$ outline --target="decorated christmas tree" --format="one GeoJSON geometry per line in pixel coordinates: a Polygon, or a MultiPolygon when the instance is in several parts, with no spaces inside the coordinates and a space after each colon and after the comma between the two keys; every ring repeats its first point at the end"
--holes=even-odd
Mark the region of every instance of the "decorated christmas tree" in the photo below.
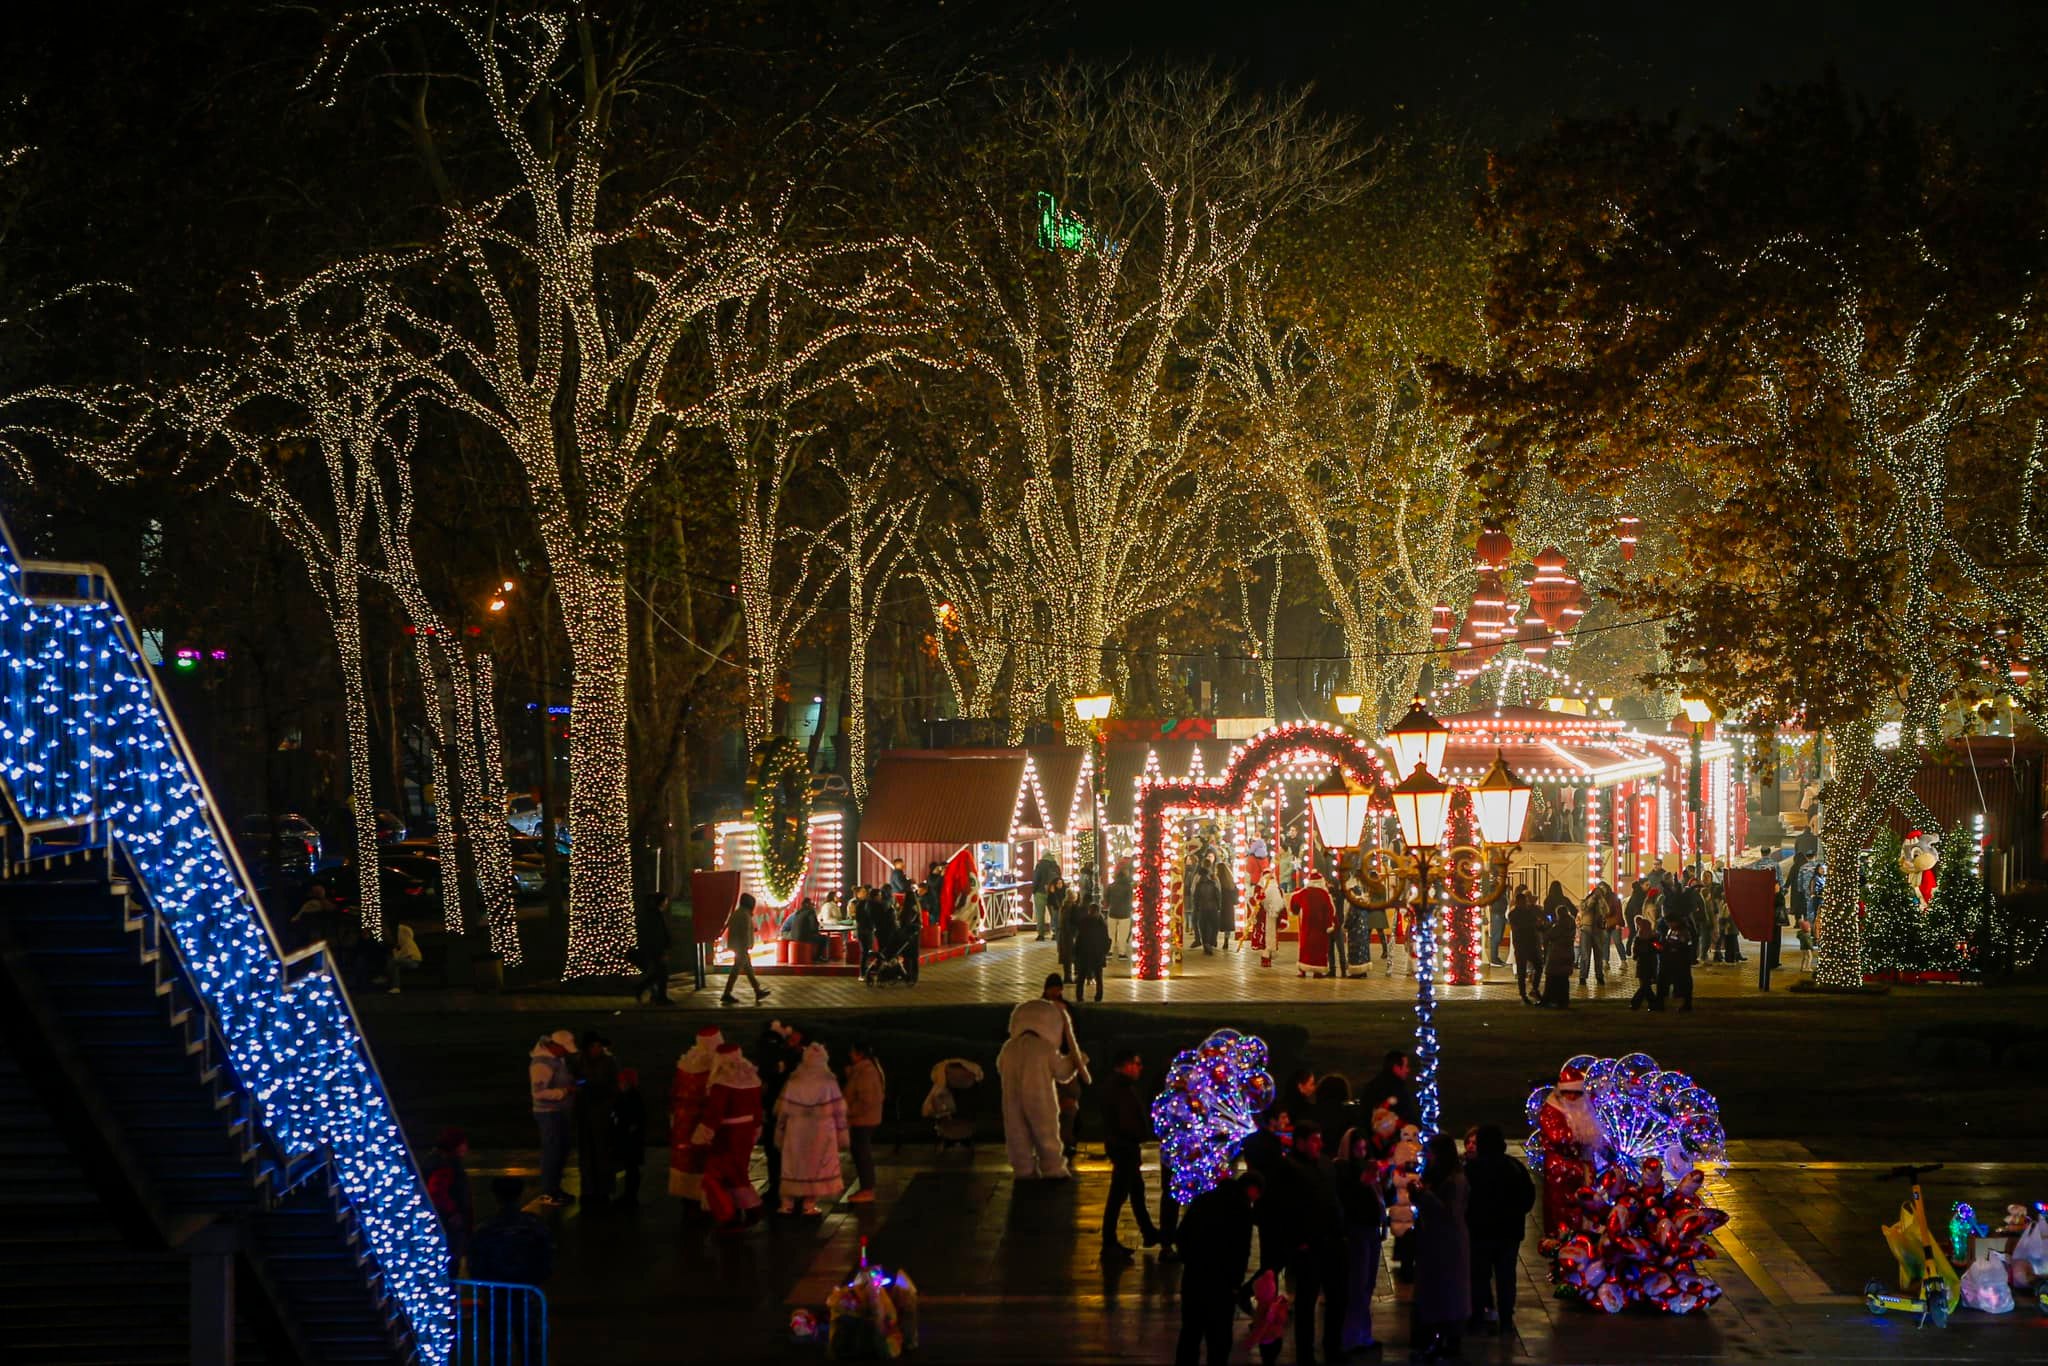
{"type": "Polygon", "coordinates": [[[1973,837],[1958,825],[1941,839],[1936,884],[1925,919],[1920,968],[1936,972],[1959,972],[1974,969],[1990,919],[1991,899],[1977,868],[1977,850],[1973,837]]]}
{"type": "Polygon", "coordinates": [[[1908,884],[1899,867],[1901,840],[1889,831],[1880,838],[1869,856],[1864,883],[1863,961],[1865,975],[1884,975],[1923,970],[1921,962],[1922,923],[1923,913],[1916,893],[1908,884]]]}

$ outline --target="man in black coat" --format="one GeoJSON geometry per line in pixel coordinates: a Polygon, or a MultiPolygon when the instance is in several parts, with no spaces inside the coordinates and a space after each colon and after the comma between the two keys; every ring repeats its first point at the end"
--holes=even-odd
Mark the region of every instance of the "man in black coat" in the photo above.
{"type": "Polygon", "coordinates": [[[1101,1233],[1103,1260],[1131,1258],[1133,1251],[1118,1240],[1117,1231],[1123,1207],[1128,1201],[1145,1247],[1155,1247],[1160,1240],[1150,1215],[1142,1175],[1142,1145],[1152,1132],[1148,1109],[1137,1088],[1143,1060],[1136,1049],[1126,1048],[1118,1051],[1103,1102],[1104,1144],[1113,1170],[1104,1210],[1101,1233]]]}
{"type": "MultiPolygon", "coordinates": [[[[1344,1358],[1342,1335],[1348,1277],[1344,1214],[1331,1163],[1324,1154],[1320,1125],[1311,1118],[1294,1130],[1294,1149],[1287,1160],[1292,1180],[1286,1184],[1294,1222],[1292,1232],[1275,1237],[1274,1247],[1285,1246],[1290,1237],[1294,1247],[1286,1262],[1292,1287],[1296,1362],[1309,1363],[1315,1359],[1317,1299],[1323,1300],[1323,1351],[1326,1362],[1337,1363],[1344,1358]]],[[[1261,1345],[1261,1359],[1269,1366],[1279,1357],[1279,1342],[1261,1345]]],[[[1268,1265],[1274,1263],[1262,1233],[1262,1252],[1268,1265]]]]}
{"type": "Polygon", "coordinates": [[[1414,1092],[1412,1055],[1405,1049],[1393,1049],[1386,1053],[1381,1071],[1356,1091],[1353,1097],[1364,1120],[1369,1126],[1372,1112],[1391,1098],[1395,1102],[1393,1109],[1403,1123],[1420,1124],[1420,1110],[1414,1092]]]}
{"type": "Polygon", "coordinates": [[[1230,1361],[1233,1317],[1241,1298],[1249,1269],[1252,1232],[1265,1185],[1264,1177],[1250,1171],[1224,1182],[1190,1202],[1178,1233],[1183,1267],[1181,1285],[1181,1328],[1175,1356],[1176,1366],[1200,1366],[1205,1345],[1209,1366],[1223,1366],[1230,1361]]]}
{"type": "Polygon", "coordinates": [[[634,961],[642,972],[634,992],[636,1003],[645,994],[651,1003],[671,1004],[668,992],[668,958],[672,937],[669,915],[669,898],[664,892],[652,892],[643,899],[636,921],[636,950],[634,961]]]}
{"type": "Polygon", "coordinates": [[[1545,925],[1543,911],[1532,895],[1519,890],[1508,916],[1510,939],[1516,962],[1518,992],[1525,1003],[1536,1003],[1531,994],[1532,985],[1540,997],[1542,986],[1543,941],[1545,925]]]}
{"type": "Polygon", "coordinates": [[[1496,1125],[1480,1125],[1475,1138],[1476,1154],[1464,1167],[1469,1190],[1466,1220],[1470,1238],[1473,1326],[1498,1336],[1511,1323],[1517,1285],[1519,1248],[1535,1198],[1535,1189],[1524,1164],[1508,1155],[1503,1131],[1496,1125]]]}

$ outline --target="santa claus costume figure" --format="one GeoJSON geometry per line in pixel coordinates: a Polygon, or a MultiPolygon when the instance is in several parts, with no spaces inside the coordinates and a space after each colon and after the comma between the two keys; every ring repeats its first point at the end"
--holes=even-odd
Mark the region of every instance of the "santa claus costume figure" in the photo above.
{"type": "Polygon", "coordinates": [[[1580,1189],[1589,1183],[1605,1155],[1607,1143],[1587,1092],[1585,1069],[1568,1063],[1560,1071],[1558,1082],[1539,1110],[1537,1122],[1543,1153],[1543,1233],[1549,1237],[1570,1224],[1580,1189]]]}
{"type": "Polygon", "coordinates": [[[1336,920],[1334,903],[1319,870],[1310,869],[1306,885],[1289,900],[1289,910],[1297,929],[1298,975],[1305,977],[1312,972],[1319,978],[1328,976],[1330,965],[1330,935],[1336,920]]]}
{"type": "Polygon", "coordinates": [[[1277,873],[1269,867],[1259,879],[1256,903],[1251,910],[1249,934],[1250,944],[1261,953],[1260,966],[1271,968],[1283,923],[1286,900],[1280,889],[1277,873]]]}
{"type": "Polygon", "coordinates": [[[671,1089],[671,1161],[668,1190],[686,1202],[686,1211],[702,1204],[702,1154],[692,1146],[691,1137],[701,1119],[717,1050],[724,1040],[716,1027],[701,1028],[692,1046],[678,1058],[671,1089]]]}
{"type": "Polygon", "coordinates": [[[762,1126],[763,1113],[760,1077],[754,1065],[743,1056],[738,1044],[726,1043],[718,1046],[703,1109],[691,1134],[691,1147],[700,1153],[703,1204],[724,1227],[736,1227],[751,1217],[763,1203],[750,1178],[750,1158],[762,1126]]]}

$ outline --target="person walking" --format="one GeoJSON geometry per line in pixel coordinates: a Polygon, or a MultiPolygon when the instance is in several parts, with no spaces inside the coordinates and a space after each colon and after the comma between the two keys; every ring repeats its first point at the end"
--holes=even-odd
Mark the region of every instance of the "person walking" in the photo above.
{"type": "Polygon", "coordinates": [[[1596,883],[1586,896],[1577,912],[1578,985],[1587,987],[1589,970],[1598,985],[1604,987],[1606,964],[1606,926],[1607,910],[1604,884],[1596,883]]]}
{"type": "Polygon", "coordinates": [[[1662,1010],[1662,998],[1657,994],[1658,957],[1654,931],[1647,915],[1638,915],[1634,921],[1631,934],[1630,953],[1635,972],[1637,986],[1629,1004],[1632,1011],[1645,1004],[1652,1010],[1662,1010]]]}
{"type": "Polygon", "coordinates": [[[574,1065],[579,1087],[573,1112],[583,1206],[586,1214],[608,1206],[616,1167],[611,1146],[613,1106],[619,1091],[617,1059],[611,1053],[609,1040],[594,1031],[586,1031],[574,1065]]]}
{"type": "Polygon", "coordinates": [[[529,1078],[531,1105],[540,1138],[542,1203],[549,1207],[562,1207],[574,1201],[561,1187],[570,1144],[572,1115],[578,1086],[568,1060],[576,1051],[575,1035],[565,1028],[539,1038],[529,1054],[529,1078]]]}
{"type": "Polygon", "coordinates": [[[732,1004],[738,977],[744,973],[754,993],[754,999],[757,1004],[771,994],[759,984],[753,969],[750,954],[754,944],[753,917],[756,901],[750,893],[742,893],[727,922],[727,946],[734,956],[721,999],[722,1004],[732,1004]]]}
{"type": "Polygon", "coordinates": [[[776,1146],[780,1151],[780,1212],[817,1215],[819,1201],[837,1196],[844,1188],[840,1154],[848,1145],[849,1119],[842,1091],[830,1068],[824,1044],[812,1043],[804,1048],[800,1060],[775,1101],[776,1146]]]}
{"type": "Polygon", "coordinates": [[[645,1098],[636,1068],[620,1068],[618,1072],[618,1091],[611,1108],[611,1162],[623,1180],[617,1203],[629,1208],[638,1206],[641,1181],[646,1160],[647,1115],[645,1098]]]}
{"type": "Polygon", "coordinates": [[[468,1254],[470,1239],[476,1225],[469,1178],[465,1163],[470,1148],[463,1129],[452,1126],[443,1130],[422,1166],[422,1172],[430,1202],[440,1220],[449,1249],[449,1273],[452,1277],[461,1275],[461,1263],[468,1254]]]}
{"type": "Polygon", "coordinates": [[[1372,1331],[1371,1302],[1377,1286],[1381,1250],[1386,1232],[1387,1215],[1381,1187],[1381,1165],[1374,1157],[1371,1130],[1360,1126],[1344,1132],[1335,1169],[1336,1188],[1345,1218],[1346,1270],[1341,1346],[1344,1360],[1377,1358],[1382,1350],[1372,1331]]]}
{"type": "Polygon", "coordinates": [[[1036,942],[1043,942],[1051,937],[1055,928],[1049,895],[1060,880],[1060,869],[1057,861],[1049,851],[1041,855],[1034,869],[1032,884],[1032,900],[1037,931],[1036,942]]]}
{"type": "Polygon", "coordinates": [[[1657,936],[1657,969],[1656,1008],[1661,1009],[1672,996],[1681,998],[1680,1010],[1688,1012],[1692,1009],[1693,987],[1692,971],[1694,950],[1686,923],[1680,917],[1667,920],[1657,936]]]}
{"type": "Polygon", "coordinates": [[[1227,1366],[1231,1356],[1234,1314],[1239,1305],[1250,1264],[1252,1235],[1265,1189],[1265,1179],[1253,1171],[1224,1180],[1186,1206],[1176,1237],[1182,1269],[1180,1292],[1181,1326],[1175,1353],[1175,1366],[1203,1366],[1227,1366]]]}
{"type": "Polygon", "coordinates": [[[1104,1146],[1111,1165],[1110,1185],[1102,1216],[1101,1246],[1104,1263],[1132,1258],[1132,1250],[1118,1239],[1118,1224],[1127,1202],[1138,1226],[1142,1245],[1150,1249],[1161,1242],[1150,1213],[1142,1173],[1142,1145],[1152,1134],[1149,1109],[1137,1090],[1143,1060],[1137,1049],[1126,1048],[1117,1052],[1102,1108],[1104,1146]]]}
{"type": "Polygon", "coordinates": [[[1079,985],[1075,968],[1075,943],[1079,928],[1079,916],[1070,902],[1072,893],[1061,883],[1051,894],[1051,905],[1056,926],[1055,943],[1060,962],[1062,980],[1079,985]]]}
{"type": "Polygon", "coordinates": [[[1133,920],[1134,891],[1128,862],[1118,865],[1112,878],[1105,888],[1104,911],[1114,951],[1119,959],[1127,959],[1130,955],[1130,943],[1133,920]]]}
{"type": "Polygon", "coordinates": [[[1578,936],[1575,914],[1567,899],[1562,909],[1553,914],[1544,933],[1544,958],[1545,972],[1544,987],[1540,1003],[1544,1007],[1569,1008],[1570,991],[1574,944],[1578,936]]]}
{"type": "Polygon", "coordinates": [[[1097,906],[1085,903],[1078,914],[1074,948],[1077,1000],[1081,999],[1090,981],[1094,984],[1094,1001],[1101,1002],[1103,994],[1105,969],[1111,943],[1108,923],[1097,906]]]}
{"type": "Polygon", "coordinates": [[[1429,1140],[1422,1179],[1412,1192],[1416,1213],[1417,1253],[1410,1360],[1431,1361],[1461,1357],[1461,1332],[1471,1313],[1471,1251],[1466,1216],[1470,1197],[1456,1140],[1441,1132],[1429,1140]]]}
{"type": "Polygon", "coordinates": [[[883,1117],[887,1078],[870,1043],[857,1038],[850,1047],[850,1061],[842,1088],[846,1108],[850,1150],[860,1188],[848,1198],[848,1203],[861,1204],[873,1203],[876,1197],[876,1175],[873,1145],[875,1133],[883,1117]]]}
{"type": "Polygon", "coordinates": [[[1518,887],[1509,916],[1510,937],[1515,958],[1518,993],[1525,1004],[1537,1004],[1542,989],[1543,923],[1541,911],[1528,887],[1518,887]],[[1532,996],[1532,987],[1538,995],[1532,996]]]}
{"type": "Polygon", "coordinates": [[[636,921],[636,947],[633,962],[641,970],[634,989],[634,998],[637,1004],[644,995],[650,1004],[671,1005],[668,989],[669,970],[668,957],[672,940],[672,931],[669,916],[669,898],[665,893],[653,892],[644,897],[636,921]]]}
{"type": "Polygon", "coordinates": [[[1195,922],[1196,939],[1205,955],[1213,955],[1222,912],[1222,891],[1211,869],[1205,865],[1199,871],[1190,893],[1195,922]]]}
{"type": "Polygon", "coordinates": [[[1474,1140],[1476,1152],[1465,1169],[1469,1198],[1466,1220],[1470,1238],[1471,1325],[1477,1330],[1498,1336],[1510,1329],[1516,1296],[1520,1248],[1536,1191],[1525,1165],[1508,1154],[1504,1134],[1499,1125],[1487,1124],[1478,1127],[1474,1140]]]}

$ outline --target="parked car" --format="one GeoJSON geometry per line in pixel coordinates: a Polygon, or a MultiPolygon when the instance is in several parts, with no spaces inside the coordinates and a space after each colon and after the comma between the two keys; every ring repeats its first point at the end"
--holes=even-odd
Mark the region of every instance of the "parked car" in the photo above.
{"type": "MultiPolygon", "coordinates": [[[[382,866],[379,870],[382,907],[388,917],[407,921],[438,920],[442,913],[439,879],[428,881],[397,867],[382,866]]],[[[359,905],[359,882],[357,865],[347,864],[325,871],[317,879],[343,908],[353,910],[359,905]]]]}
{"type": "Polygon", "coordinates": [[[380,809],[376,812],[377,838],[379,844],[388,846],[397,844],[406,840],[408,833],[407,825],[399,816],[387,810],[380,809]]]}
{"type": "Polygon", "coordinates": [[[810,793],[813,799],[824,797],[845,797],[850,795],[848,783],[844,777],[835,773],[812,773],[809,782],[810,793]]]}
{"type": "Polygon", "coordinates": [[[301,882],[321,865],[323,844],[319,831],[306,819],[294,813],[288,813],[274,818],[262,812],[244,817],[234,837],[244,863],[265,882],[301,882]],[[272,868],[273,855],[278,865],[272,868]]]}
{"type": "Polygon", "coordinates": [[[542,804],[536,797],[526,794],[520,794],[507,797],[507,824],[520,835],[537,836],[540,832],[543,816],[542,804]]]}

